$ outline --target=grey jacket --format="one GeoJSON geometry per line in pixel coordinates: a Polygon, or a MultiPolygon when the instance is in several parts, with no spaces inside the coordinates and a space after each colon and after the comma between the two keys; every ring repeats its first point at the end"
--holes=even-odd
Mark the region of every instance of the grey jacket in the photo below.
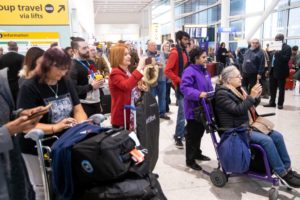
{"type": "Polygon", "coordinates": [[[159,75],[157,81],[166,81],[166,77],[164,73],[164,71],[166,64],[166,59],[164,54],[162,51],[160,54],[157,52],[153,52],[147,51],[146,54],[147,57],[152,57],[156,59],[156,61],[160,62],[163,66],[159,68],[159,75]]]}
{"type": "Polygon", "coordinates": [[[24,160],[22,159],[20,147],[19,147],[15,137],[10,136],[7,129],[4,125],[11,120],[11,113],[15,108],[14,101],[10,89],[7,76],[7,68],[3,68],[5,69],[0,70],[0,103],[1,107],[0,116],[0,200],[31,200],[35,199],[35,195],[31,184],[30,184],[25,165],[24,160]]]}
{"type": "Polygon", "coordinates": [[[14,106],[13,99],[11,95],[7,79],[7,68],[3,68],[5,69],[0,70],[0,103],[1,107],[0,118],[0,200],[5,200],[9,199],[8,189],[7,186],[7,181],[10,168],[9,156],[9,152],[13,147],[13,145],[11,137],[7,129],[4,125],[4,124],[8,122],[10,118],[10,113],[14,106]]]}

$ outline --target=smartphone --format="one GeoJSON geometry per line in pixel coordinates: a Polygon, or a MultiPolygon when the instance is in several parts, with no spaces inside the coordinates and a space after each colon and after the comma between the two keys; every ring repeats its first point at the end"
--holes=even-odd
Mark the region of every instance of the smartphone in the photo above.
{"type": "Polygon", "coordinates": [[[213,94],[216,92],[213,91],[209,91],[211,92],[207,92],[207,97],[211,97],[215,95],[213,94]]]}
{"type": "Polygon", "coordinates": [[[145,64],[145,65],[149,65],[152,64],[152,57],[148,57],[147,59],[146,57],[145,64]]]}
{"type": "Polygon", "coordinates": [[[49,108],[50,108],[52,104],[50,104],[46,106],[41,110],[37,112],[32,114],[29,116],[28,115],[28,120],[30,120],[37,117],[41,116],[49,112],[49,108]]]}

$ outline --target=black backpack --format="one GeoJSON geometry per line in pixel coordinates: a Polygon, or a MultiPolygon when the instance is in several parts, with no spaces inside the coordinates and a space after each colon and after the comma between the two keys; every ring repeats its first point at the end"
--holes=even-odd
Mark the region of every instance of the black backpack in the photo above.
{"type": "Polygon", "coordinates": [[[130,173],[136,172],[136,174],[140,174],[141,176],[147,173],[149,170],[145,162],[138,165],[132,160],[130,153],[135,147],[135,143],[129,136],[130,132],[126,130],[118,131],[112,129],[107,132],[98,134],[83,141],[73,146],[72,153],[73,170],[73,174],[75,181],[76,185],[84,187],[88,187],[92,185],[96,185],[99,183],[115,181],[116,180],[126,176],[129,172],[130,173]]]}

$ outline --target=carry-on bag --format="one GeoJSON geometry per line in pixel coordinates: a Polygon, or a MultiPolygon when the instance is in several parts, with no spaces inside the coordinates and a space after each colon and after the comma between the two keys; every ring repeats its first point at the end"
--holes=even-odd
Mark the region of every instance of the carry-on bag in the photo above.
{"type": "MultiPolygon", "coordinates": [[[[157,162],[159,154],[159,133],[160,129],[159,116],[159,110],[157,102],[155,98],[148,92],[144,92],[138,102],[137,102],[135,107],[129,106],[128,105],[124,107],[124,115],[126,114],[125,110],[130,109],[134,114],[134,125],[136,129],[136,133],[140,142],[142,146],[148,150],[146,158],[149,162],[150,167],[150,171],[153,171],[157,162]]],[[[124,117],[125,123],[126,125],[126,117],[124,117]]]]}
{"type": "Polygon", "coordinates": [[[144,167],[144,163],[137,164],[132,158],[131,152],[135,149],[136,145],[135,141],[130,137],[131,132],[124,130],[115,131],[113,128],[112,130],[96,135],[73,146],[72,153],[72,158],[74,175],[78,184],[85,186],[106,182],[113,181],[121,178],[130,172],[134,172],[144,174],[148,172],[148,167],[144,167]],[[142,172],[135,172],[140,170],[142,172]]]}
{"type": "Polygon", "coordinates": [[[150,173],[143,177],[135,177],[127,178],[121,181],[98,186],[88,190],[85,192],[82,199],[85,200],[167,200],[161,188],[160,184],[157,179],[158,175],[150,173]]]}

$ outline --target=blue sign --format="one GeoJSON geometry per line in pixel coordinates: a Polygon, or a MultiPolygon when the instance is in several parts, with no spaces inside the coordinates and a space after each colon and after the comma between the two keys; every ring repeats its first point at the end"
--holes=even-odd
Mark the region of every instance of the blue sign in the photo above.
{"type": "Polygon", "coordinates": [[[236,32],[236,28],[234,27],[219,27],[218,29],[218,33],[231,33],[236,32]]]}

